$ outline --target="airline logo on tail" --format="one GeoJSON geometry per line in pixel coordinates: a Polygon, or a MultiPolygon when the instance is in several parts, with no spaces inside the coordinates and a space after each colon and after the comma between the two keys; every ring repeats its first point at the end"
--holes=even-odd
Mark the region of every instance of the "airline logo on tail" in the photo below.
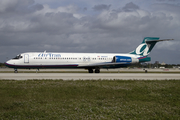
{"type": "Polygon", "coordinates": [[[165,41],[174,40],[172,39],[167,39],[159,40],[159,37],[145,37],[142,42],[136,49],[136,50],[133,51],[129,53],[132,54],[133,54],[145,56],[149,55],[151,51],[157,42],[165,41]]]}
{"type": "Polygon", "coordinates": [[[135,50],[129,54],[133,54],[145,56],[149,55],[151,51],[157,42],[159,42],[159,38],[157,37],[145,37],[142,42],[136,49],[137,50],[135,50]]]}
{"type": "Polygon", "coordinates": [[[136,47],[135,54],[140,55],[147,56],[149,53],[149,46],[145,43],[140,44],[137,48],[136,47]]]}

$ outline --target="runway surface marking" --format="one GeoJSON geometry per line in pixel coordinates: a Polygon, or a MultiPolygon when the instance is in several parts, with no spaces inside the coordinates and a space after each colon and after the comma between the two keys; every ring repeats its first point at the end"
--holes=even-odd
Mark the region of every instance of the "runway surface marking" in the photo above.
{"type": "Polygon", "coordinates": [[[50,79],[55,80],[59,79],[66,80],[97,80],[99,79],[104,80],[102,79],[111,80],[117,79],[122,80],[172,80],[170,79],[180,80],[180,74],[169,74],[171,73],[166,74],[162,74],[144,73],[102,73],[98,74],[92,73],[94,74],[84,73],[0,73],[0,79],[2,80],[6,80],[10,79],[11,80],[24,80],[41,79],[50,79]]]}

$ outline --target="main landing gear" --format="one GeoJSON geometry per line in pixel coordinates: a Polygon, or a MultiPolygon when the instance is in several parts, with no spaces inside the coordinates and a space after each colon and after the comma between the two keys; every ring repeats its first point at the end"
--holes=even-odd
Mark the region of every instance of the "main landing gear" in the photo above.
{"type": "MultiPolygon", "coordinates": [[[[98,68],[96,68],[95,71],[95,73],[100,73],[100,69],[98,68]]],[[[93,73],[93,69],[91,68],[89,69],[88,70],[89,73],[93,73]]]]}
{"type": "Polygon", "coordinates": [[[93,73],[93,69],[88,69],[89,74],[90,73],[93,73]]]}

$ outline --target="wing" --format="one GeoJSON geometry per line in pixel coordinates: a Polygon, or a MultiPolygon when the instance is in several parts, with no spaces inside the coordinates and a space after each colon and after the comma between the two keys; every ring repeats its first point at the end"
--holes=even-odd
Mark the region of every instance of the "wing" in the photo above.
{"type": "Polygon", "coordinates": [[[106,63],[102,63],[88,64],[83,63],[85,64],[80,64],[76,67],[82,68],[86,68],[95,67],[101,67],[99,68],[105,67],[109,67],[113,66],[116,67],[114,66],[128,65],[131,63],[129,62],[118,63],[112,62],[104,62],[106,63]]]}

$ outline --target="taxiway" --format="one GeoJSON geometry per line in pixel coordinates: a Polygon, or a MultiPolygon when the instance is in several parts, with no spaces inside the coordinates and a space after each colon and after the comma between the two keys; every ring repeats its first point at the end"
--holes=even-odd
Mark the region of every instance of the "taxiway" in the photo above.
{"type": "Polygon", "coordinates": [[[49,79],[54,80],[60,80],[58,79],[67,80],[100,80],[98,79],[105,80],[180,80],[180,74],[172,74],[170,73],[166,74],[146,73],[102,73],[98,74],[92,73],[94,74],[84,73],[0,73],[0,80],[31,80],[36,79],[43,80],[41,79],[45,80],[49,79]]]}

